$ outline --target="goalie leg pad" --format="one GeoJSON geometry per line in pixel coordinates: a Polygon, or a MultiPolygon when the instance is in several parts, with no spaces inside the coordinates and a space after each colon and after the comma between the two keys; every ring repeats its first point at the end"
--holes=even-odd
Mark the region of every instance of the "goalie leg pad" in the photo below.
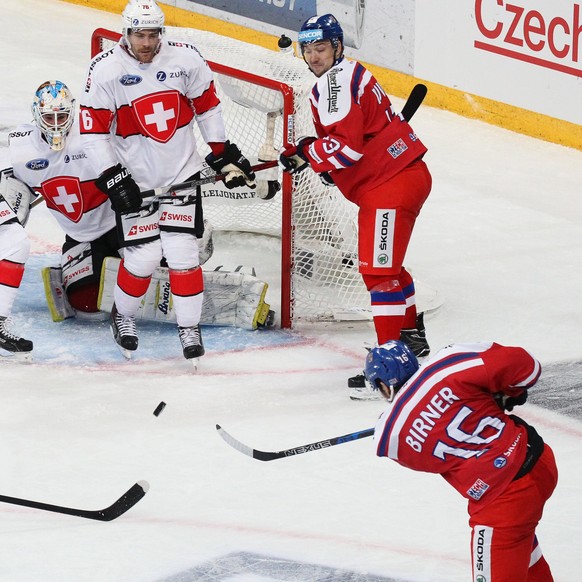
{"type": "Polygon", "coordinates": [[[47,304],[52,318],[53,322],[59,322],[71,317],[75,317],[75,311],[69,303],[62,281],[62,271],[60,266],[56,267],[46,267],[41,270],[47,304]]]}
{"type": "MultiPolygon", "coordinates": [[[[205,288],[200,325],[232,326],[253,330],[259,327],[271,325],[273,314],[265,300],[268,285],[253,275],[219,270],[204,272],[204,282],[205,288]]],[[[176,323],[176,316],[170,288],[168,267],[157,267],[136,315],[136,319],[176,323]]],[[[112,257],[106,257],[103,266],[98,306],[102,311],[110,311],[113,304],[113,296],[120,260],[112,257]]]]}

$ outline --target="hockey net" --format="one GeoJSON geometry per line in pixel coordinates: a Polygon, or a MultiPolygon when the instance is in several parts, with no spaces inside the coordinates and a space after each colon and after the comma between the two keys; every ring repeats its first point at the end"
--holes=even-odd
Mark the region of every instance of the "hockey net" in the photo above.
{"type": "MultiPolygon", "coordinates": [[[[343,197],[337,188],[324,186],[314,172],[308,169],[293,179],[276,168],[257,174],[257,190],[228,190],[220,183],[204,187],[204,217],[209,219],[216,231],[248,232],[281,237],[281,327],[291,327],[300,321],[371,320],[370,299],[358,271],[357,242],[357,208],[343,197]],[[281,191],[268,201],[259,197],[278,182],[282,187],[281,191]]],[[[290,53],[274,51],[202,30],[166,26],[166,38],[194,45],[206,59],[216,76],[216,87],[222,103],[228,138],[239,146],[245,156],[253,163],[277,159],[277,150],[303,136],[314,135],[308,98],[314,81],[304,62],[290,53]]],[[[111,47],[120,37],[119,33],[97,28],[92,37],[92,56],[111,47]]],[[[203,140],[198,136],[199,152],[204,156],[208,151],[203,140]]]]}

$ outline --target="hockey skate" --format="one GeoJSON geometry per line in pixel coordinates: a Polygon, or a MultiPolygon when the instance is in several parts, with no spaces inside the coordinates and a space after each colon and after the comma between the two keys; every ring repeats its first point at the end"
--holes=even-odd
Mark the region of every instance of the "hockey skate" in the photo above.
{"type": "Polygon", "coordinates": [[[412,329],[402,329],[399,339],[408,346],[417,358],[425,357],[429,355],[430,351],[430,348],[426,338],[426,334],[424,322],[424,312],[422,312],[417,315],[416,322],[416,328],[412,329]]]}
{"type": "Polygon", "coordinates": [[[383,400],[383,397],[379,389],[372,386],[366,379],[363,373],[348,379],[349,395],[350,399],[354,400],[363,401],[383,400]]]}
{"type": "Polygon", "coordinates": [[[9,331],[8,327],[9,321],[6,317],[0,315],[0,356],[4,357],[6,356],[13,357],[20,360],[25,360],[30,359],[33,346],[32,341],[19,337],[9,331]]]}
{"type": "Polygon", "coordinates": [[[123,356],[127,359],[131,359],[131,352],[136,350],[138,346],[138,339],[136,330],[135,317],[122,315],[117,310],[115,303],[112,308],[110,320],[110,327],[113,337],[123,356]]]}
{"type": "Polygon", "coordinates": [[[199,358],[204,355],[205,351],[203,343],[199,324],[189,327],[182,327],[178,326],[179,337],[181,342],[184,357],[188,360],[191,360],[194,368],[197,369],[199,358]]]}

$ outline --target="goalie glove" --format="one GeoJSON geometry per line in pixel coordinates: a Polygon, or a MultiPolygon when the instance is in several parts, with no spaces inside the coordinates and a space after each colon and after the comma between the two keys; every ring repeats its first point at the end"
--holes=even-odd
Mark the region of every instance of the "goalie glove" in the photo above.
{"type": "Polygon", "coordinates": [[[127,214],[139,211],[142,205],[142,199],[140,190],[127,168],[117,164],[117,165],[105,171],[95,181],[95,185],[110,198],[111,205],[114,211],[120,214],[127,214]]]}
{"type": "Polygon", "coordinates": [[[255,188],[255,174],[252,169],[251,165],[247,158],[243,156],[239,148],[234,144],[227,140],[224,144],[224,149],[222,153],[216,155],[213,153],[208,154],[205,159],[208,165],[218,174],[225,174],[224,182],[227,188],[231,189],[245,185],[250,188],[255,188]]]}
{"type": "Polygon", "coordinates": [[[19,223],[24,227],[28,220],[31,204],[37,195],[29,186],[14,176],[12,168],[6,168],[0,172],[0,201],[4,201],[16,216],[19,223]]]}
{"type": "Polygon", "coordinates": [[[291,175],[300,173],[309,166],[309,160],[303,150],[317,139],[314,137],[303,137],[294,145],[286,149],[282,148],[279,152],[279,157],[278,162],[280,167],[291,175]]]}
{"type": "Polygon", "coordinates": [[[515,406],[523,405],[527,401],[528,395],[527,389],[524,389],[522,393],[518,396],[510,396],[500,392],[495,394],[494,398],[497,404],[502,410],[507,411],[512,411],[515,406]]]}

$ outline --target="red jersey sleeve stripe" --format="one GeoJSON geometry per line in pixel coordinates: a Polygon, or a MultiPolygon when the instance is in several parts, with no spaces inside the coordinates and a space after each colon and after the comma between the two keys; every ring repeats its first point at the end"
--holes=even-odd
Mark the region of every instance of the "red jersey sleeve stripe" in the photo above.
{"type": "Polygon", "coordinates": [[[110,129],[113,118],[113,113],[107,109],[97,109],[85,107],[81,107],[80,116],[81,121],[80,126],[80,134],[109,134],[110,129]],[[88,117],[92,121],[88,124],[88,117]]]}
{"type": "Polygon", "coordinates": [[[208,88],[199,96],[192,99],[191,102],[196,115],[201,115],[216,107],[221,103],[216,93],[214,82],[211,82],[208,88]]]}

